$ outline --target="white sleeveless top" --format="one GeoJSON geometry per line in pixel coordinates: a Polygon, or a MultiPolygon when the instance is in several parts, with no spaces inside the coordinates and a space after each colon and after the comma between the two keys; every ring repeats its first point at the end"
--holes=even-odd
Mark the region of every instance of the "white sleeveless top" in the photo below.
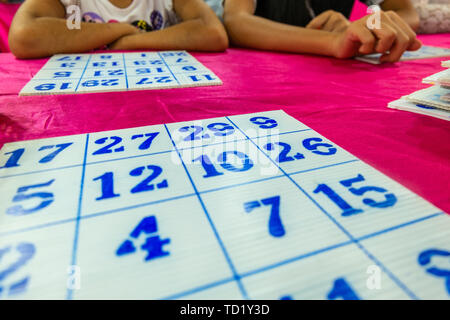
{"type": "Polygon", "coordinates": [[[77,5],[81,8],[82,22],[103,23],[122,22],[132,24],[146,31],[159,30],[177,23],[176,15],[173,9],[173,0],[133,0],[129,7],[125,8],[119,8],[114,5],[108,0],[60,0],[66,9],[71,5],[77,5]]]}

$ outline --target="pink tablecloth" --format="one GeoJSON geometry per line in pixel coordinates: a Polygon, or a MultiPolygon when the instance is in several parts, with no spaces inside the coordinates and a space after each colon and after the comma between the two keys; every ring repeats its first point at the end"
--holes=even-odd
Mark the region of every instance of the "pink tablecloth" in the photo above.
{"type": "MultiPolygon", "coordinates": [[[[224,53],[213,54],[193,53],[199,60],[214,71],[224,82],[224,86],[214,87],[114,93],[24,97],[18,97],[18,93],[47,60],[18,61],[9,53],[0,54],[0,147],[7,142],[116,129],[277,109],[282,109],[362,159],[433,203],[446,212],[450,212],[450,123],[441,120],[386,108],[388,102],[424,87],[421,83],[422,78],[441,70],[439,58],[398,63],[393,65],[374,66],[351,60],[342,61],[330,58],[231,49],[224,53]]],[[[421,36],[425,44],[450,47],[450,34],[421,36]]]]}
{"type": "Polygon", "coordinates": [[[20,5],[18,4],[0,4],[0,52],[9,52],[8,39],[8,34],[10,25],[13,17],[15,13],[20,5]]]}

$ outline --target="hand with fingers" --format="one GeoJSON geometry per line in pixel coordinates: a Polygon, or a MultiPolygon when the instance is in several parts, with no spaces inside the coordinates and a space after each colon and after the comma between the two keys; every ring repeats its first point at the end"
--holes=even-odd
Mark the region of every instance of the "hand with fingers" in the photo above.
{"type": "MultiPolygon", "coordinates": [[[[367,22],[372,16],[370,15],[351,23],[340,31],[331,31],[336,33],[332,44],[332,50],[336,58],[348,58],[360,55],[375,53],[381,53],[380,62],[398,62],[405,51],[416,51],[423,45],[417,38],[415,33],[407,23],[396,13],[392,11],[382,11],[373,14],[379,14],[380,19],[379,28],[369,28],[367,22]]],[[[339,25],[339,23],[329,22],[329,26],[339,25]]]]}
{"type": "Polygon", "coordinates": [[[350,24],[349,20],[342,14],[333,10],[328,10],[315,17],[305,28],[327,31],[332,32],[342,32],[346,30],[350,24]]]}

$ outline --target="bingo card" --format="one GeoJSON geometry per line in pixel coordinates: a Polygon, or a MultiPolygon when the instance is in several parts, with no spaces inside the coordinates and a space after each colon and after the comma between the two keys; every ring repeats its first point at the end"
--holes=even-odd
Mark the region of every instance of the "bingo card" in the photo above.
{"type": "Polygon", "coordinates": [[[282,111],[270,111],[260,113],[101,132],[6,144],[0,151],[0,299],[356,299],[448,299],[450,295],[450,216],[282,111]]]}
{"type": "Polygon", "coordinates": [[[95,92],[107,92],[132,90],[153,89],[222,85],[222,81],[210,70],[185,51],[164,51],[160,52],[148,52],[114,53],[57,55],[53,56],[21,91],[19,95],[72,94],[95,92]]]}

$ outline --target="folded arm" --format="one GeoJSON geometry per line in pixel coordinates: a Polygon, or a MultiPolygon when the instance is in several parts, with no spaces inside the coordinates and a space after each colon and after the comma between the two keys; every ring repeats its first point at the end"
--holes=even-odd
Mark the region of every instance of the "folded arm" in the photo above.
{"type": "Polygon", "coordinates": [[[176,50],[181,49],[197,51],[224,51],[228,46],[228,38],[225,30],[222,24],[215,14],[203,0],[174,0],[174,9],[181,22],[173,26],[160,30],[123,37],[111,46],[112,49],[125,50],[147,49],[170,50],[176,50]]]}
{"type": "Polygon", "coordinates": [[[225,0],[225,6],[224,21],[231,41],[234,45],[265,50],[283,51],[287,52],[319,54],[332,55],[332,49],[330,45],[332,36],[330,32],[319,30],[302,28],[276,22],[260,17],[254,15],[255,9],[255,5],[253,0],[225,0]]]}
{"type": "Polygon", "coordinates": [[[19,9],[14,18],[10,29],[9,38],[9,43],[12,53],[19,58],[38,58],[48,56],[59,53],[75,53],[89,51],[108,44],[115,41],[121,37],[139,32],[139,30],[130,25],[121,23],[105,24],[81,23],[81,28],[70,30],[67,26],[65,9],[59,0],[27,0],[19,9]]]}
{"type": "MultiPolygon", "coordinates": [[[[381,61],[386,62],[393,62],[398,61],[406,50],[416,50],[420,48],[421,44],[416,35],[406,21],[393,11],[383,11],[379,12],[380,24],[378,28],[369,28],[367,20],[373,17],[368,15],[357,21],[350,22],[340,13],[333,11],[326,11],[318,16],[305,28],[293,26],[271,21],[254,15],[255,5],[253,0],[225,0],[225,24],[233,44],[244,47],[248,47],[265,50],[273,50],[291,52],[319,54],[341,58],[348,58],[363,54],[368,54],[377,52],[383,54],[381,61]]],[[[386,0],[385,8],[390,8],[389,6],[395,4],[398,8],[408,9],[399,4],[408,4],[410,0],[386,0]]]]}

